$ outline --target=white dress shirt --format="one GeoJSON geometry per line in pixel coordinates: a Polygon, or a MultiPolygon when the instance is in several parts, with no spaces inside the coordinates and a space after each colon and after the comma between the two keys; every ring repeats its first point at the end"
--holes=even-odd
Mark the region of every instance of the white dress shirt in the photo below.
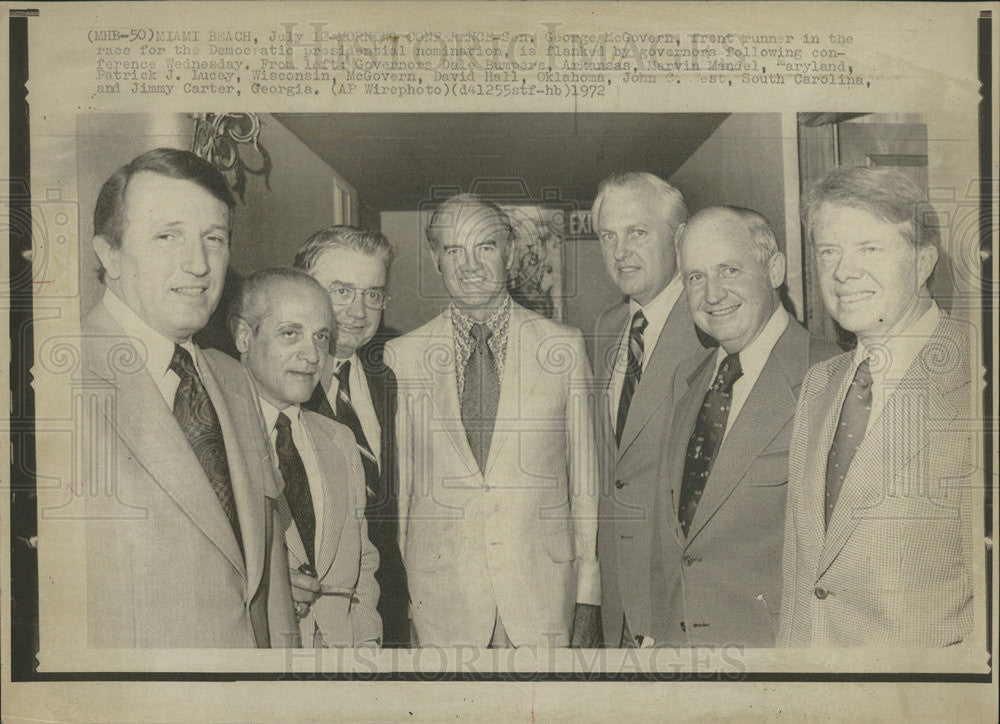
{"type": "Polygon", "coordinates": [[[612,421],[616,420],[628,359],[628,344],[629,332],[635,313],[641,309],[647,321],[647,326],[643,334],[643,357],[642,368],[644,372],[664,326],[676,303],[683,292],[683,283],[678,273],[654,299],[644,306],[631,299],[629,301],[629,313],[622,332],[609,385],[609,411],[612,421]]]}
{"type": "MultiPolygon", "coordinates": [[[[769,358],[774,346],[788,326],[788,315],[784,308],[779,304],[762,330],[739,354],[742,375],[733,385],[731,405],[723,438],[727,435],[745,403],[769,358]]],[[[728,354],[720,344],[717,354],[712,379],[717,375],[722,362],[728,354]]]]}
{"type": "MultiPolygon", "coordinates": [[[[351,365],[349,375],[350,397],[352,406],[359,418],[364,435],[379,467],[381,463],[381,428],[374,407],[364,370],[356,352],[347,360],[339,359],[334,359],[334,370],[339,371],[344,361],[349,361],[351,365]]],[[[339,392],[339,380],[334,374],[327,388],[327,399],[335,413],[337,409],[337,399],[339,392]]]]}
{"type": "MultiPolygon", "coordinates": [[[[179,376],[170,369],[175,343],[166,338],[146,323],[122,300],[106,287],[102,302],[113,318],[129,336],[136,338],[144,349],[145,355],[145,366],[167,404],[169,409],[173,410],[176,392],[180,382],[179,376]]],[[[199,351],[190,338],[181,344],[190,354],[196,369],[200,376],[199,351]]]]}
{"type": "Polygon", "coordinates": [[[910,366],[934,332],[940,320],[940,309],[934,301],[925,313],[908,327],[891,337],[869,347],[859,340],[855,353],[849,378],[854,379],[858,366],[867,358],[871,358],[869,363],[872,380],[872,405],[866,430],[866,435],[880,415],[888,399],[902,380],[910,366]]]}
{"type": "Polygon", "coordinates": [[[290,405],[280,410],[266,400],[260,398],[261,408],[276,462],[278,458],[276,444],[277,433],[276,424],[279,413],[283,412],[290,420],[290,430],[293,442],[301,458],[308,480],[315,518],[315,528],[314,551],[318,554],[321,546],[324,517],[324,502],[323,479],[311,436],[302,421],[302,412],[299,405],[290,405]]]}

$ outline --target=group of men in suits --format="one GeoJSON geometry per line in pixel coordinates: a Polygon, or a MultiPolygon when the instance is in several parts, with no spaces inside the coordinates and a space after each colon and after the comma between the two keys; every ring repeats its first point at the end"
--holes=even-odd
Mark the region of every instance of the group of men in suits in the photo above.
{"type": "Polygon", "coordinates": [[[960,424],[969,414],[968,340],[965,331],[931,301],[925,285],[937,259],[937,239],[920,192],[900,175],[878,169],[838,169],[818,187],[805,207],[828,311],[860,341],[852,353],[815,339],[780,304],[786,260],[766,219],[753,210],[722,205],[689,216],[681,192],[650,173],[619,173],[600,183],[592,216],[609,275],[627,299],[599,319],[593,344],[595,377],[581,332],[523,308],[507,293],[515,235],[508,215],[489,199],[462,193],[437,206],[426,228],[428,246],[450,300],[446,310],[425,325],[388,342],[379,337],[394,249],[382,233],[345,226],[325,228],[307,239],[289,268],[262,269],[245,279],[228,317],[240,361],[190,342],[218,304],[227,267],[233,200],[219,172],[192,153],[158,148],[117,171],[103,187],[95,212],[94,241],[107,291],[83,322],[84,361],[100,423],[94,433],[93,488],[115,493],[87,500],[88,638],[97,647],[398,646],[607,646],[949,644],[971,631],[973,511],[968,444],[960,424]]]}

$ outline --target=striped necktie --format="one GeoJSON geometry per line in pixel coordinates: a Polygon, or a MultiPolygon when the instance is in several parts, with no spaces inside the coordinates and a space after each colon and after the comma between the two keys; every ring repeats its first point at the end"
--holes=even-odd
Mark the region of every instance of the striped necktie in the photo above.
{"type": "Polygon", "coordinates": [[[336,375],[338,382],[337,404],[335,413],[337,420],[348,427],[354,434],[364,470],[367,494],[370,501],[377,496],[375,489],[376,482],[379,478],[378,462],[366,438],[359,418],[351,402],[350,379],[351,361],[347,360],[341,366],[336,375]]]}
{"type": "Polygon", "coordinates": [[[641,377],[643,365],[644,351],[643,333],[649,323],[640,309],[633,316],[629,331],[627,364],[617,412],[615,432],[616,443],[620,445],[623,431],[627,418],[631,400],[641,377]]]}

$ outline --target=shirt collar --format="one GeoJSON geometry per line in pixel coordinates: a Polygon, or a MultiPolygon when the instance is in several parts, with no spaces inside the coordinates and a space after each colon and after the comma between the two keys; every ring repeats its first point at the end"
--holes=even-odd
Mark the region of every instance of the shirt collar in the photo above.
{"type": "Polygon", "coordinates": [[[280,410],[262,397],[260,399],[262,413],[264,418],[266,429],[269,433],[274,429],[279,414],[283,413],[291,420],[293,424],[297,423],[301,414],[301,408],[297,403],[280,410]]]}
{"type": "Polygon", "coordinates": [[[673,278],[658,295],[645,305],[641,305],[633,299],[629,298],[629,319],[633,318],[636,312],[641,309],[649,327],[658,330],[662,328],[683,291],[683,283],[679,274],[675,274],[673,278]]]}
{"type": "MultiPolygon", "coordinates": [[[[509,321],[512,303],[510,295],[508,293],[498,309],[485,320],[486,325],[496,338],[506,327],[509,321]]],[[[452,302],[449,307],[451,319],[456,330],[464,336],[469,336],[473,325],[476,321],[452,302]]]]}
{"type": "MultiPolygon", "coordinates": [[[[110,314],[128,335],[137,338],[145,346],[146,356],[146,368],[152,374],[163,376],[169,371],[174,352],[175,343],[165,337],[154,329],[110,289],[106,287],[102,302],[110,314]]],[[[198,361],[197,348],[189,337],[182,345],[189,353],[198,371],[198,361]]]]}
{"type": "Polygon", "coordinates": [[[853,368],[856,369],[865,358],[870,358],[870,369],[874,384],[890,381],[897,381],[902,378],[927,341],[933,334],[940,320],[941,311],[936,302],[932,301],[929,309],[908,327],[891,337],[869,347],[859,340],[855,353],[853,368]]]}
{"type": "MultiPolygon", "coordinates": [[[[766,363],[775,345],[788,326],[788,315],[783,306],[779,303],[762,330],[746,347],[739,351],[740,366],[744,377],[755,379],[766,363]]],[[[715,368],[717,372],[724,358],[729,355],[720,344],[717,352],[715,368]]]]}

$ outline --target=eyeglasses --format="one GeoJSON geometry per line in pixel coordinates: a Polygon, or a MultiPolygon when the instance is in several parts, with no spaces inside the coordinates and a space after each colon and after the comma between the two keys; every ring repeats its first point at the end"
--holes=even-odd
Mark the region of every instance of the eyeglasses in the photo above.
{"type": "Polygon", "coordinates": [[[327,289],[333,305],[337,307],[347,306],[353,304],[357,298],[358,293],[361,293],[364,306],[373,310],[380,310],[385,308],[388,297],[384,289],[378,288],[361,289],[353,287],[339,286],[332,286],[327,289]]]}

